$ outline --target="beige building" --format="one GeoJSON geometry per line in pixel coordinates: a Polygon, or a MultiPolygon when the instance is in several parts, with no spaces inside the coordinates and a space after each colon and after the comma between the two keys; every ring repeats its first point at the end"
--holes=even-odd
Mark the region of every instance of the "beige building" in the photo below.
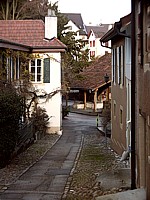
{"type": "MultiPolygon", "coordinates": [[[[120,102],[124,102],[124,96],[127,99],[126,104],[127,112],[129,104],[131,107],[131,113],[129,116],[131,120],[128,121],[130,126],[122,127],[122,131],[126,132],[127,137],[127,132],[131,133],[129,139],[129,144],[131,144],[131,189],[140,188],[145,188],[146,194],[146,199],[149,200],[150,198],[150,88],[150,24],[150,0],[131,0],[132,7],[131,18],[131,34],[128,35],[131,37],[131,45],[129,49],[128,49],[131,54],[131,58],[126,66],[129,71],[126,71],[126,78],[129,74],[131,78],[127,81],[130,83],[129,92],[131,96],[128,100],[128,89],[126,81],[126,92],[121,91],[119,87],[113,83],[112,84],[112,145],[118,153],[121,149],[121,146],[118,145],[114,143],[114,137],[120,139],[121,135],[120,128],[119,130],[118,137],[114,131],[116,128],[114,124],[115,110],[120,119],[118,126],[120,126],[121,116],[123,116],[122,121],[124,124],[125,119],[128,119],[128,112],[124,113],[124,106],[121,112],[120,112],[118,107],[120,102]],[[116,107],[113,101],[117,97],[116,107]],[[128,103],[131,101],[131,104],[128,103]],[[129,131],[131,127],[131,131],[129,131]]],[[[101,41],[105,43],[109,40],[112,40],[112,46],[114,52],[114,46],[118,44],[122,45],[123,40],[119,39],[118,30],[114,35],[109,32],[103,37],[101,41]]],[[[121,37],[126,34],[125,30],[121,27],[120,31],[122,32],[120,36],[121,37]]],[[[115,58],[112,64],[112,72],[114,69],[113,67],[115,63],[115,58]]],[[[127,147],[127,139],[126,144],[124,143],[127,147]]],[[[129,26],[129,23],[126,24],[129,26]]],[[[127,39],[130,40],[130,38],[127,39]]]]}
{"type": "Polygon", "coordinates": [[[132,170],[132,174],[135,181],[135,187],[142,187],[146,188],[147,200],[150,199],[150,1],[148,0],[132,0],[132,13],[133,11],[132,21],[133,25],[132,30],[132,81],[133,79],[132,86],[132,106],[136,105],[135,106],[135,112],[131,113],[131,118],[133,121],[131,129],[133,140],[132,139],[133,144],[132,144],[135,149],[134,154],[130,156],[133,157],[133,164],[131,163],[134,168],[135,165],[135,172],[132,170]]]}
{"type": "Polygon", "coordinates": [[[130,14],[120,19],[120,21],[115,23],[113,28],[108,31],[101,39],[101,43],[107,45],[109,41],[111,41],[112,51],[112,73],[111,96],[112,99],[111,104],[112,114],[111,119],[112,125],[111,146],[118,154],[122,155],[122,153],[130,148],[131,144],[130,137],[131,133],[130,129],[131,117],[131,38],[130,40],[131,32],[131,16],[130,14]]]}

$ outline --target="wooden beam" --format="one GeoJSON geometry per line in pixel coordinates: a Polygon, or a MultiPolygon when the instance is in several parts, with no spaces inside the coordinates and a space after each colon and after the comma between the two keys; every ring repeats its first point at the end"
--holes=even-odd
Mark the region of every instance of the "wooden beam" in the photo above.
{"type": "Polygon", "coordinates": [[[94,95],[94,111],[98,110],[97,109],[97,90],[95,90],[94,95]]]}
{"type": "Polygon", "coordinates": [[[84,91],[84,109],[86,109],[86,95],[87,95],[86,91],[84,91]]]}

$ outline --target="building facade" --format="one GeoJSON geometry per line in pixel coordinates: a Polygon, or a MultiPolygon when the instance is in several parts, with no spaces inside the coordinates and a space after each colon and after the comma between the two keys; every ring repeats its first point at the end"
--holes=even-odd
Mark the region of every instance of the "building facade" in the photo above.
{"type": "Polygon", "coordinates": [[[132,21],[133,25],[132,30],[132,78],[132,91],[134,92],[132,98],[134,100],[132,103],[134,107],[135,104],[135,113],[131,114],[131,121],[133,118],[133,122],[131,132],[133,135],[133,139],[135,139],[135,155],[132,156],[134,161],[133,166],[135,166],[135,173],[133,170],[133,178],[135,178],[135,183],[136,187],[144,187],[146,190],[147,199],[150,199],[150,88],[150,30],[150,2],[147,0],[137,0],[132,2],[132,21]]]}
{"type": "MultiPolygon", "coordinates": [[[[100,57],[104,55],[105,55],[106,52],[111,53],[111,49],[103,47],[102,46],[100,42],[101,37],[110,29],[112,28],[112,25],[110,24],[99,24],[101,25],[93,26],[86,26],[87,34],[88,43],[89,55],[89,60],[92,60],[93,58],[100,57]]],[[[111,46],[110,41],[109,41],[107,45],[110,47],[111,46]]]]}
{"type": "Polygon", "coordinates": [[[130,14],[120,19],[120,21],[115,23],[113,28],[108,31],[101,39],[101,42],[107,46],[108,41],[111,41],[112,55],[112,80],[111,95],[112,99],[111,106],[112,112],[111,119],[112,125],[111,146],[117,153],[121,155],[126,150],[130,148],[131,144],[131,132],[130,128],[131,120],[131,16],[130,14]]]}
{"type": "MultiPolygon", "coordinates": [[[[61,130],[62,122],[62,113],[61,80],[61,52],[65,52],[66,46],[62,42],[57,39],[57,18],[53,13],[49,11],[49,15],[45,17],[45,23],[41,20],[0,20],[0,35],[1,41],[0,46],[1,50],[5,51],[9,49],[14,51],[27,52],[31,56],[27,59],[31,61],[29,61],[29,65],[26,70],[29,71],[31,85],[29,89],[29,93],[37,92],[36,93],[38,97],[37,102],[38,106],[45,109],[49,117],[49,121],[47,127],[47,133],[59,132],[61,130]],[[6,46],[5,40],[8,41],[6,46]]],[[[9,53],[6,58],[7,70],[7,75],[6,80],[11,82],[21,80],[21,63],[19,60],[19,58],[14,60],[13,56],[9,53]]],[[[3,64],[3,59],[1,56],[3,64]]]]}

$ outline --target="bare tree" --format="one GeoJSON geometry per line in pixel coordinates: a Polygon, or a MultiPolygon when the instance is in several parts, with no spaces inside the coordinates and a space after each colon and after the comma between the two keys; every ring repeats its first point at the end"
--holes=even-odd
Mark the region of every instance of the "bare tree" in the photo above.
{"type": "Polygon", "coordinates": [[[40,19],[44,16],[46,15],[48,7],[48,0],[1,0],[0,5],[0,19],[3,20],[7,20],[24,19],[31,19],[29,18],[36,19],[40,19]]]}

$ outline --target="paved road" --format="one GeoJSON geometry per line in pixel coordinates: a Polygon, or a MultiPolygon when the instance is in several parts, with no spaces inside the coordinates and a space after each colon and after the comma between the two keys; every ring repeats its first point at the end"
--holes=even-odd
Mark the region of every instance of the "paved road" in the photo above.
{"type": "Polygon", "coordinates": [[[33,166],[25,173],[14,183],[8,187],[6,191],[0,195],[0,200],[7,200],[5,199],[12,200],[61,200],[67,180],[74,167],[75,162],[78,155],[80,151],[83,137],[85,133],[96,127],[96,120],[94,116],[89,116],[72,113],[70,113],[68,117],[63,120],[63,134],[54,146],[48,151],[44,157],[33,166]]]}

